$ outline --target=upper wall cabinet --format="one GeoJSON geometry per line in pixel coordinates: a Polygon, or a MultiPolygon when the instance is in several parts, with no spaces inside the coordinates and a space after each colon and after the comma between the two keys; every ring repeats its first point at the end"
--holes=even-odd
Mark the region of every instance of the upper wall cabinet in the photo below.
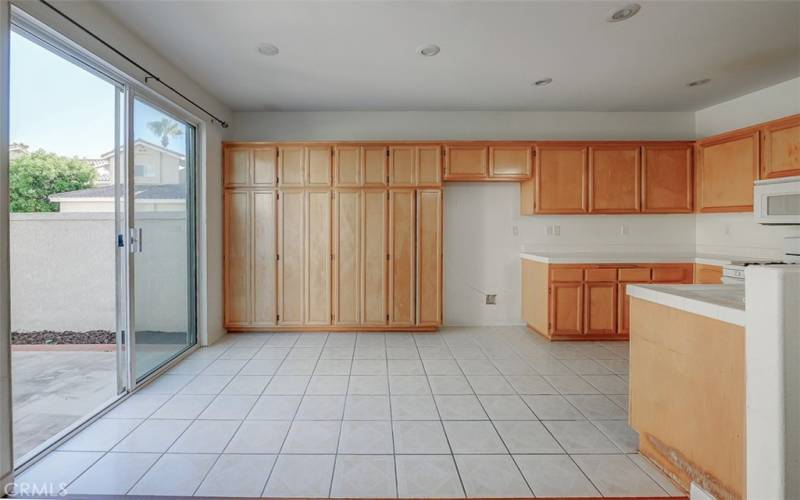
{"type": "Polygon", "coordinates": [[[274,186],[276,178],[276,166],[277,148],[273,147],[247,146],[228,146],[225,153],[224,170],[224,187],[269,187],[274,186]]]}
{"type": "Polygon", "coordinates": [[[800,175],[800,114],[788,118],[769,123],[762,129],[762,147],[761,178],[765,179],[800,175]]]}
{"type": "Polygon", "coordinates": [[[649,213],[687,213],[693,210],[693,148],[691,144],[684,144],[644,145],[642,155],[642,212],[649,213]]]}
{"type": "Polygon", "coordinates": [[[403,145],[389,147],[389,186],[394,187],[441,186],[441,147],[437,145],[403,145]]]}
{"type": "Polygon", "coordinates": [[[703,140],[698,142],[697,191],[697,207],[699,212],[747,212],[753,210],[753,183],[758,178],[759,160],[759,130],[748,130],[735,132],[703,140]]]}
{"type": "Polygon", "coordinates": [[[334,186],[339,187],[385,187],[388,183],[387,175],[388,147],[380,145],[368,145],[364,146],[354,145],[339,145],[334,148],[334,186]]]}
{"type": "Polygon", "coordinates": [[[283,187],[323,187],[331,185],[331,178],[333,151],[331,147],[327,145],[295,146],[289,145],[280,147],[278,151],[278,186],[283,187]]]}
{"type": "Polygon", "coordinates": [[[488,145],[478,144],[448,145],[445,149],[445,170],[444,179],[448,181],[516,181],[529,179],[531,175],[531,160],[532,146],[528,144],[515,144],[498,143],[488,145]]]}
{"type": "Polygon", "coordinates": [[[588,148],[583,145],[566,144],[562,145],[539,145],[536,149],[536,166],[534,176],[535,181],[534,206],[534,212],[540,214],[549,214],[586,213],[588,209],[587,203],[588,173],[588,148]]]}
{"type": "Polygon", "coordinates": [[[591,147],[589,153],[589,211],[593,213],[634,213],[640,211],[640,198],[641,150],[639,145],[600,145],[591,147]]]}

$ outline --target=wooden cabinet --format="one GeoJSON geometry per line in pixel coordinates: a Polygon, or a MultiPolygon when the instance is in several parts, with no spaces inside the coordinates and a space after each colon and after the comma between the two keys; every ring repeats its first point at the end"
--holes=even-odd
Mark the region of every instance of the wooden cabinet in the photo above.
{"type": "Polygon", "coordinates": [[[489,177],[495,179],[524,180],[531,177],[532,159],[532,145],[509,146],[489,146],[489,177]]]}
{"type": "Polygon", "coordinates": [[[620,268],[618,272],[618,303],[617,330],[619,334],[626,335],[630,333],[630,299],[627,294],[627,287],[629,284],[642,283],[648,283],[651,279],[651,269],[646,267],[637,267],[635,268],[620,268]]]}
{"type": "Polygon", "coordinates": [[[333,323],[339,325],[358,325],[361,321],[361,276],[362,226],[361,222],[362,212],[362,192],[357,189],[339,189],[334,193],[333,202],[334,207],[333,224],[333,323]]]}
{"type": "Polygon", "coordinates": [[[339,187],[360,187],[363,183],[363,175],[362,148],[359,146],[337,146],[334,151],[334,186],[339,187]]]}
{"type": "Polygon", "coordinates": [[[273,147],[252,147],[241,146],[237,147],[231,147],[226,150],[223,173],[225,187],[271,187],[275,185],[277,148],[273,147]]]}
{"type": "Polygon", "coordinates": [[[675,145],[647,145],[643,146],[642,179],[642,212],[649,213],[687,213],[693,211],[693,148],[691,144],[679,144],[675,145]]]}
{"type": "Polygon", "coordinates": [[[387,146],[373,145],[371,146],[365,146],[361,148],[361,155],[363,163],[363,186],[368,187],[384,187],[388,185],[388,173],[387,169],[389,156],[387,146]]]}
{"type": "Polygon", "coordinates": [[[489,176],[488,161],[488,147],[481,145],[449,145],[445,147],[445,180],[473,180],[484,179],[489,176]]]}
{"type": "Polygon", "coordinates": [[[361,324],[371,326],[385,326],[388,320],[387,305],[388,281],[387,270],[389,253],[388,240],[388,190],[364,190],[361,217],[361,227],[362,243],[361,294],[362,311],[361,324]]]}
{"type": "Polygon", "coordinates": [[[442,173],[441,163],[442,153],[440,145],[432,146],[418,146],[416,149],[416,159],[415,182],[416,186],[440,186],[442,181],[442,173]]]}
{"type": "Polygon", "coordinates": [[[640,155],[641,151],[639,145],[601,145],[591,147],[589,153],[589,211],[593,213],[634,213],[640,211],[640,178],[641,172],[640,155]]]}
{"type": "Polygon", "coordinates": [[[441,325],[442,316],[442,191],[437,189],[421,189],[417,191],[416,208],[416,247],[416,283],[417,287],[416,296],[416,325],[441,325]]]}
{"type": "Polygon", "coordinates": [[[317,187],[331,186],[331,166],[332,150],[330,146],[307,146],[306,176],[305,185],[317,187]]]}
{"type": "Polygon", "coordinates": [[[791,117],[771,122],[764,127],[762,133],[762,157],[760,173],[762,179],[774,178],[800,175],[800,114],[791,117]]]}
{"type": "Polygon", "coordinates": [[[301,326],[304,322],[305,282],[304,278],[306,265],[305,238],[306,211],[305,194],[302,190],[283,191],[279,192],[278,205],[278,251],[277,255],[278,269],[278,324],[284,326],[301,326]]]}
{"type": "Polygon", "coordinates": [[[425,145],[419,146],[405,145],[403,146],[390,146],[389,151],[389,183],[390,187],[441,186],[441,148],[437,145],[425,145]]]}
{"type": "Polygon", "coordinates": [[[702,264],[695,264],[694,269],[694,283],[699,284],[722,284],[722,278],[723,270],[721,266],[702,264]]]}
{"type": "Polygon", "coordinates": [[[753,210],[753,183],[758,177],[759,161],[760,131],[747,130],[743,132],[736,132],[704,140],[698,142],[697,198],[699,212],[747,212],[753,210]]]}
{"type": "Polygon", "coordinates": [[[587,213],[588,208],[587,192],[588,186],[588,151],[586,146],[580,145],[539,145],[536,150],[535,185],[535,213],[548,214],[587,213]]]}
{"type": "Polygon", "coordinates": [[[693,264],[652,264],[652,282],[668,284],[672,283],[681,284],[692,284],[694,280],[693,273],[693,264]]]}
{"type": "Polygon", "coordinates": [[[252,196],[252,232],[253,236],[252,249],[253,254],[251,275],[253,284],[252,297],[252,322],[254,326],[274,325],[276,321],[276,237],[275,218],[276,212],[275,193],[271,191],[253,191],[252,196]]]}
{"type": "Polygon", "coordinates": [[[415,227],[416,216],[415,209],[415,189],[392,189],[389,193],[389,293],[388,301],[389,324],[393,326],[413,326],[416,320],[415,305],[416,290],[415,285],[415,238],[416,234],[415,227]]]}
{"type": "Polygon", "coordinates": [[[617,331],[617,284],[613,281],[609,282],[588,282],[584,285],[586,290],[584,292],[586,304],[584,310],[585,317],[584,322],[585,326],[584,333],[590,335],[602,335],[615,334],[617,331]]]}
{"type": "Polygon", "coordinates": [[[224,225],[224,239],[225,243],[224,252],[224,284],[226,296],[224,319],[226,326],[239,324],[246,325],[251,322],[250,284],[252,265],[252,241],[250,228],[252,215],[252,203],[251,194],[246,191],[226,190],[224,197],[224,207],[226,214],[231,214],[224,225]]]}
{"type": "Polygon", "coordinates": [[[305,325],[329,325],[331,321],[331,262],[332,258],[331,245],[331,194],[329,190],[318,189],[305,191],[306,214],[305,233],[306,246],[305,301],[305,325]]]}
{"type": "Polygon", "coordinates": [[[554,337],[559,336],[578,336],[583,334],[583,313],[584,287],[582,283],[560,282],[553,282],[550,287],[550,335],[554,337]]]}
{"type": "Polygon", "coordinates": [[[278,148],[278,184],[281,188],[292,187],[322,187],[331,185],[331,178],[333,151],[330,145],[314,145],[308,146],[296,145],[287,145],[278,148]]]}

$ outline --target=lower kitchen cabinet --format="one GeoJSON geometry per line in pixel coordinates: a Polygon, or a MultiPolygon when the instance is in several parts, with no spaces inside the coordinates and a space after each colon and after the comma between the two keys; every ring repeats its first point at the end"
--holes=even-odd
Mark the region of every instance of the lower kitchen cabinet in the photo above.
{"type": "Polygon", "coordinates": [[[522,259],[522,313],[528,327],[547,338],[569,340],[627,339],[629,331],[629,300],[626,294],[626,286],[638,283],[693,283],[693,264],[596,264],[590,265],[574,264],[550,264],[522,259]]]}
{"type": "Polygon", "coordinates": [[[722,284],[722,278],[723,270],[721,266],[702,264],[696,264],[694,270],[694,283],[699,284],[722,284]]]}

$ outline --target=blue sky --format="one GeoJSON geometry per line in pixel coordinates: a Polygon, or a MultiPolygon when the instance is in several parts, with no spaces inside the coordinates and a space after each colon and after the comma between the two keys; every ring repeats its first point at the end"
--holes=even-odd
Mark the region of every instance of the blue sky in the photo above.
{"type": "MultiPolygon", "coordinates": [[[[114,148],[115,88],[108,82],[17,34],[12,32],[11,43],[10,79],[11,83],[10,102],[10,142],[21,142],[30,146],[33,151],[40,148],[66,156],[73,156],[95,158],[114,148]]],[[[145,104],[137,102],[135,106],[135,136],[159,144],[159,139],[146,128],[146,122],[162,119],[165,115],[145,104]]],[[[171,140],[169,148],[183,153],[185,149],[185,140],[182,136],[171,140]]]]}

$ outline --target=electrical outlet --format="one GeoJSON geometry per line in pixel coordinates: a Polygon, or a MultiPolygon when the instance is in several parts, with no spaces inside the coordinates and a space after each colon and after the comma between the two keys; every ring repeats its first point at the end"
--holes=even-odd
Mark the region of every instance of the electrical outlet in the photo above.
{"type": "Polygon", "coordinates": [[[556,236],[560,236],[560,225],[554,225],[553,228],[553,234],[556,236]]]}
{"type": "Polygon", "coordinates": [[[553,236],[553,226],[549,225],[545,227],[547,228],[546,229],[545,232],[546,236],[553,236]]]}
{"type": "Polygon", "coordinates": [[[486,297],[485,301],[486,305],[496,305],[496,294],[488,294],[484,297],[486,297]]]}
{"type": "Polygon", "coordinates": [[[629,227],[627,224],[623,224],[620,228],[620,234],[624,236],[629,234],[629,227]]]}

